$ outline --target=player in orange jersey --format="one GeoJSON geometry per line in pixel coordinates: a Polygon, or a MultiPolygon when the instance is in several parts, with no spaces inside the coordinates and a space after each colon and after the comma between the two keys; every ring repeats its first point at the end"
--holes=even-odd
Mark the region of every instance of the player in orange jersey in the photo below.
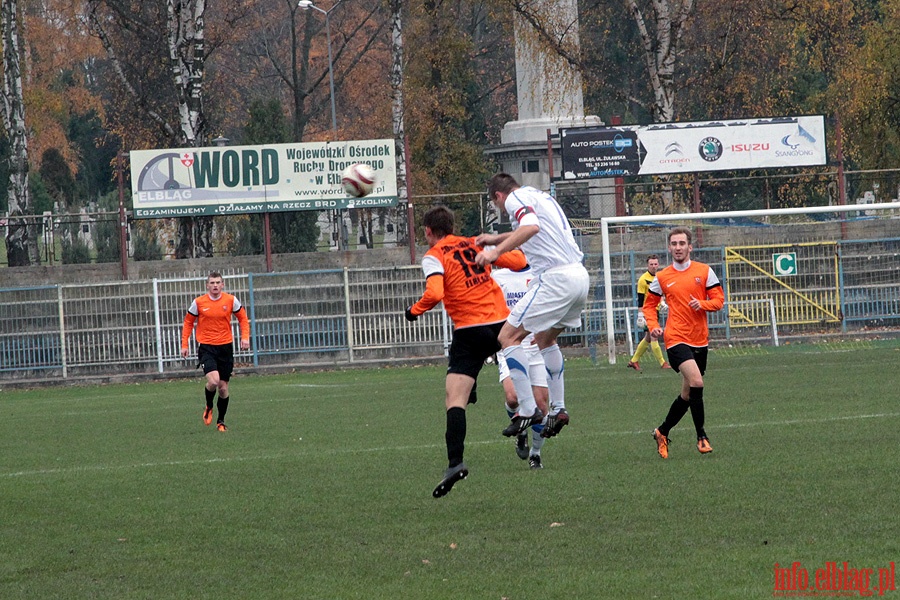
{"type": "MultiPolygon", "coordinates": [[[[491,276],[491,264],[478,265],[474,258],[483,249],[471,238],[454,235],[454,214],[446,206],[436,206],[426,212],[423,219],[425,238],[430,248],[423,258],[422,265],[427,287],[421,298],[405,310],[405,319],[412,321],[441,302],[455,325],[449,352],[449,365],[445,382],[446,427],[445,438],[449,465],[442,479],[433,492],[433,497],[438,498],[447,494],[455,483],[468,475],[468,469],[463,460],[466,431],[466,406],[476,400],[474,392],[477,377],[486,359],[499,350],[498,335],[509,314],[504,293],[491,276]]],[[[522,251],[515,250],[495,258],[496,266],[519,270],[528,264],[522,251]]]]}
{"type": "Polygon", "coordinates": [[[232,315],[237,318],[240,329],[240,349],[247,350],[250,346],[250,326],[246,311],[238,299],[232,295],[224,292],[224,283],[220,272],[211,272],[208,277],[206,286],[208,293],[195,299],[185,315],[182,332],[181,355],[187,359],[190,336],[196,322],[196,337],[198,345],[198,366],[202,366],[206,376],[205,393],[205,405],[202,418],[206,425],[211,425],[213,413],[213,401],[218,390],[218,400],[216,404],[218,409],[217,430],[223,432],[228,430],[224,420],[230,398],[228,383],[233,371],[233,354],[232,315]]]}
{"type": "Polygon", "coordinates": [[[651,336],[659,338],[663,333],[657,317],[657,306],[664,295],[669,308],[664,339],[670,366],[682,375],[682,387],[679,396],[674,400],[664,421],[653,433],[659,455],[668,459],[669,432],[690,409],[697,435],[697,446],[702,455],[713,451],[704,429],[705,418],[703,399],[704,384],[703,379],[706,370],[708,347],[708,313],[720,310],[724,304],[724,294],[717,276],[708,265],[691,260],[692,238],[689,228],[677,227],[668,234],[668,247],[673,260],[671,265],[659,271],[650,286],[644,304],[644,313],[651,336]]]}

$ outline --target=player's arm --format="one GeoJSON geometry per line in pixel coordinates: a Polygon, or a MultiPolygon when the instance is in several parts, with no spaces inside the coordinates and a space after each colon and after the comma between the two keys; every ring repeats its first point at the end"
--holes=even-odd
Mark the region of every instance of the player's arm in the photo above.
{"type": "Polygon", "coordinates": [[[240,349],[247,350],[250,346],[250,322],[245,307],[241,306],[235,313],[234,313],[238,320],[240,332],[240,349]]]}
{"type": "Polygon", "coordinates": [[[523,252],[518,249],[516,249],[503,254],[498,257],[494,264],[499,268],[507,268],[513,271],[519,271],[527,267],[527,260],[523,252]]]}
{"type": "Polygon", "coordinates": [[[700,300],[700,308],[705,311],[710,312],[714,312],[723,308],[724,304],[724,293],[721,285],[717,283],[712,287],[707,289],[707,300],[700,300]]]}
{"type": "Polygon", "coordinates": [[[415,303],[405,310],[405,315],[408,321],[414,321],[421,315],[440,303],[444,296],[444,278],[442,273],[435,273],[426,278],[426,288],[421,298],[415,303]]]}
{"type": "Polygon", "coordinates": [[[660,328],[658,317],[657,308],[661,300],[661,295],[655,292],[651,289],[645,297],[642,309],[648,330],[652,331],[660,328]]]}
{"type": "Polygon", "coordinates": [[[707,299],[700,301],[700,309],[708,312],[714,312],[723,308],[724,304],[724,293],[720,282],[710,266],[707,277],[706,290],[707,299]]]}
{"type": "MultiPolygon", "coordinates": [[[[519,227],[513,231],[504,233],[497,236],[490,236],[494,240],[499,240],[492,249],[483,250],[476,255],[475,260],[476,264],[483,266],[487,264],[495,262],[500,255],[517,248],[539,232],[539,227],[535,219],[535,224],[529,224],[521,223],[519,227]]],[[[475,243],[487,245],[486,236],[478,236],[475,243]]]]}
{"type": "Polygon", "coordinates": [[[182,357],[186,358],[188,354],[189,343],[191,334],[198,317],[199,312],[197,308],[196,301],[194,301],[184,317],[181,340],[181,353],[182,357]]]}

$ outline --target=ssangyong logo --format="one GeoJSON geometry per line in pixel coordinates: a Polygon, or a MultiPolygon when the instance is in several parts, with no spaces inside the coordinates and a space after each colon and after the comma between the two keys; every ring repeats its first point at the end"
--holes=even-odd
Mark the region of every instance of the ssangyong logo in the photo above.
{"type": "Polygon", "coordinates": [[[811,145],[816,143],[816,138],[802,127],[798,125],[797,130],[793,133],[783,137],[781,143],[786,149],[775,151],[776,157],[788,157],[811,156],[813,151],[807,148],[800,148],[804,145],[811,145]]]}
{"type": "Polygon", "coordinates": [[[722,156],[723,150],[723,146],[720,140],[714,137],[707,137],[700,141],[698,150],[699,150],[700,157],[709,162],[713,162],[717,160],[722,156]]]}

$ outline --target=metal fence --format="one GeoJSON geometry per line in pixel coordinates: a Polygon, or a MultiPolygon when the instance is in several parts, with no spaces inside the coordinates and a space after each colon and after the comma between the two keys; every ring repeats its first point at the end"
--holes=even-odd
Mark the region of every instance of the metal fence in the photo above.
{"type": "MultiPolygon", "coordinates": [[[[330,366],[444,356],[452,326],[443,310],[430,311],[414,323],[405,322],[403,309],[419,297],[425,285],[418,265],[386,268],[324,270],[299,272],[225,275],[226,288],[243,302],[251,319],[251,350],[236,352],[238,366],[269,367],[297,365],[330,366]]],[[[180,343],[183,318],[193,299],[205,291],[205,277],[43,286],[0,289],[0,380],[33,380],[100,375],[185,373],[195,368],[195,359],[181,359],[180,343]]],[[[810,288],[827,287],[838,319],[825,318],[829,311],[807,319],[810,303],[802,304],[796,298],[813,295],[803,289],[787,290],[730,263],[734,247],[695,248],[694,258],[711,265],[723,281],[729,308],[710,315],[712,344],[769,344],[779,337],[900,330],[900,238],[832,243],[798,259],[823,272],[809,278],[810,288]],[[762,307],[757,311],[746,307],[755,303],[762,307]]],[[[634,328],[635,283],[652,248],[611,254],[616,343],[623,349],[641,334],[634,328]]],[[[586,254],[585,262],[593,279],[581,329],[567,331],[560,339],[570,352],[580,351],[595,356],[606,351],[606,326],[599,254],[586,254]]],[[[654,252],[665,258],[664,246],[654,252]]]]}

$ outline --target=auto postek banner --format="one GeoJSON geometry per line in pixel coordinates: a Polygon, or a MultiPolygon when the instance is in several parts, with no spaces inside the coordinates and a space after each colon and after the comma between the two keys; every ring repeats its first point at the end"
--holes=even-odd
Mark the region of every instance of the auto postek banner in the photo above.
{"type": "Polygon", "coordinates": [[[568,180],[733,170],[811,166],[827,164],[824,116],[811,116],[764,118],[703,122],[672,123],[634,126],[567,128],[560,130],[563,180],[568,180]]]}

